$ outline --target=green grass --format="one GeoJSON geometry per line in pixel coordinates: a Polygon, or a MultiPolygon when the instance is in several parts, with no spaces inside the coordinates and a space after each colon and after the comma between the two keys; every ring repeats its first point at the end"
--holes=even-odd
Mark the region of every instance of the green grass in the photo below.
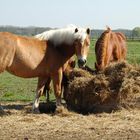
{"type": "Polygon", "coordinates": [[[37,79],[26,79],[17,77],[8,73],[9,72],[5,72],[0,74],[0,96],[1,100],[6,101],[13,101],[17,100],[28,101],[33,99],[34,97],[35,92],[37,83],[37,79]]]}
{"type": "Polygon", "coordinates": [[[137,41],[128,41],[127,44],[128,51],[127,52],[127,61],[132,64],[140,64],[140,42],[139,41],[135,42],[137,41]]]}
{"type": "MultiPolygon", "coordinates": [[[[37,82],[37,78],[26,79],[17,77],[10,74],[7,72],[5,72],[0,74],[0,100],[3,101],[31,101],[34,99],[36,88],[37,82]]],[[[127,52],[127,59],[129,63],[134,64],[140,64],[140,42],[136,41],[128,41],[127,44],[128,51],[127,52]]],[[[88,57],[87,65],[93,68],[94,68],[95,57],[95,53],[94,48],[95,40],[92,40],[91,42],[90,51],[88,57]]],[[[53,94],[52,93],[51,98],[53,98],[53,94]]],[[[45,99],[43,98],[42,98],[43,100],[45,99]]]]}
{"type": "Polygon", "coordinates": [[[97,41],[93,40],[91,41],[90,50],[88,56],[87,60],[88,58],[87,63],[87,65],[91,67],[92,68],[94,68],[94,64],[96,60],[95,57],[95,49],[94,45],[95,47],[95,42],[97,41]]]}

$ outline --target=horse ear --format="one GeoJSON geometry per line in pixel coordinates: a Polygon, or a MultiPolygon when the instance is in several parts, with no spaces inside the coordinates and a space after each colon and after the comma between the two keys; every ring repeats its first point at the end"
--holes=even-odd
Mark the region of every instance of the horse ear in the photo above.
{"type": "Polygon", "coordinates": [[[79,32],[78,31],[77,27],[76,29],[75,27],[75,33],[79,32]]]}
{"type": "Polygon", "coordinates": [[[86,34],[90,34],[90,29],[88,27],[86,32],[88,33],[86,34]]]}
{"type": "Polygon", "coordinates": [[[106,25],[107,31],[111,31],[111,28],[110,27],[106,25]]]}

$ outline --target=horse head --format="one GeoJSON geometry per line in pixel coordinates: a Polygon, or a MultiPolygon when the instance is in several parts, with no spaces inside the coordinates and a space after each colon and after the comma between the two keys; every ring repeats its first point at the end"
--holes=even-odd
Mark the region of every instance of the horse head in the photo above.
{"type": "Polygon", "coordinates": [[[76,55],[78,59],[78,65],[79,67],[83,67],[86,64],[88,52],[90,44],[90,30],[88,27],[87,29],[75,26],[76,25],[72,25],[65,28],[56,29],[44,32],[40,34],[35,36],[37,38],[41,40],[48,40],[52,42],[54,47],[57,48],[58,46],[59,50],[61,48],[63,48],[63,50],[67,56],[76,54],[76,55]]]}
{"type": "Polygon", "coordinates": [[[86,30],[82,28],[75,28],[75,34],[77,37],[74,42],[75,49],[77,58],[78,58],[78,66],[80,67],[84,67],[87,61],[87,56],[89,51],[90,41],[90,30],[88,27],[86,30]]]}

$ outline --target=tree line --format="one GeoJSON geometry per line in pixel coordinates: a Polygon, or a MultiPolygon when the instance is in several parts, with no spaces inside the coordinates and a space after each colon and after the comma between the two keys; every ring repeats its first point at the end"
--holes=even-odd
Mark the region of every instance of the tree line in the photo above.
{"type": "MultiPolygon", "coordinates": [[[[31,27],[33,26],[28,27],[24,27],[8,26],[0,26],[0,32],[7,31],[5,32],[10,32],[15,34],[27,36],[33,36],[37,34],[41,33],[48,30],[49,30],[53,29],[49,27],[31,27]]],[[[134,29],[130,30],[126,29],[122,29],[114,30],[113,31],[117,32],[121,32],[125,34],[125,36],[129,39],[133,39],[133,40],[137,39],[140,40],[140,27],[135,27],[134,29]]],[[[93,29],[92,28],[91,33],[92,38],[97,39],[101,34],[104,30],[93,29]]]]}

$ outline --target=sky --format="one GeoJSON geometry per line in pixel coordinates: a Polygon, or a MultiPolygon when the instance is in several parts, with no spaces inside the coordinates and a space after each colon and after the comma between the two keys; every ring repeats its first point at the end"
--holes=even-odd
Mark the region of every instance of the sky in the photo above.
{"type": "Polygon", "coordinates": [[[122,28],[127,29],[132,29],[135,27],[140,26],[140,0],[0,0],[0,25],[8,25],[24,27],[33,26],[46,27],[50,27],[54,28],[59,27],[63,27],[72,24],[79,26],[92,28],[93,29],[105,29],[106,25],[110,26],[113,29],[118,29],[122,28]]]}

